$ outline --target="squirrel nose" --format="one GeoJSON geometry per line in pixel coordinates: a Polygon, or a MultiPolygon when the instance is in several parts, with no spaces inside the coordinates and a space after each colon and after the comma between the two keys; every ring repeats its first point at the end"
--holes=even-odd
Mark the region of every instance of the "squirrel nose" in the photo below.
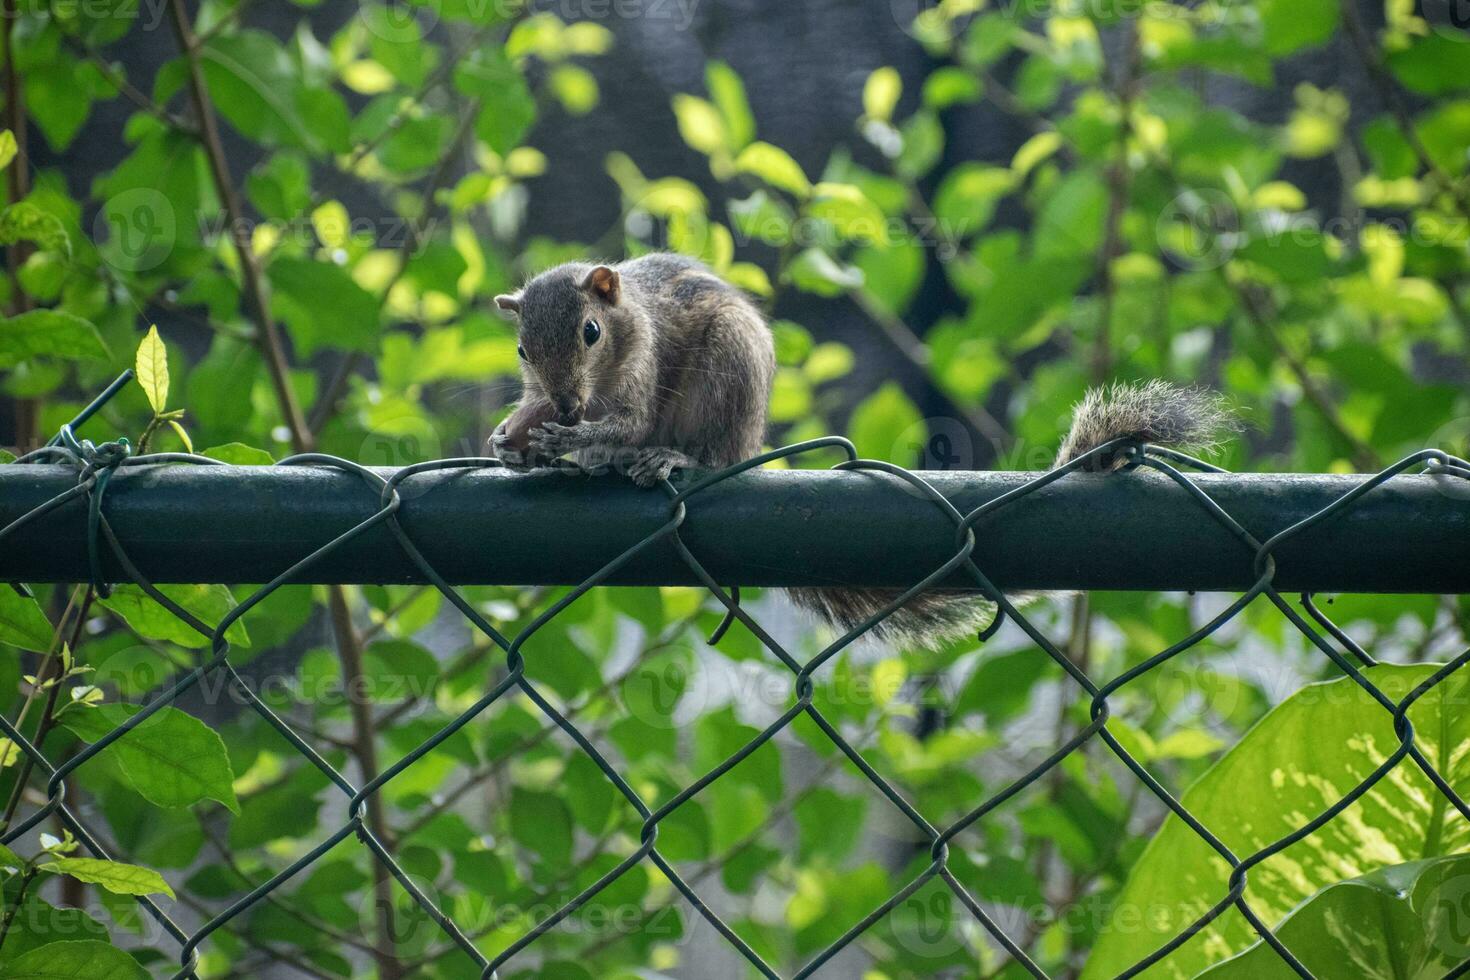
{"type": "Polygon", "coordinates": [[[559,416],[558,421],[564,424],[576,424],[580,419],[583,407],[581,398],[576,395],[558,395],[553,400],[559,416]]]}

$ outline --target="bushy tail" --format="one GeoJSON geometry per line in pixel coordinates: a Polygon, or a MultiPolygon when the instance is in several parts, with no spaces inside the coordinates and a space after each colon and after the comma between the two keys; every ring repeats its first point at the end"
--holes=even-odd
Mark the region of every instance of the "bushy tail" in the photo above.
{"type": "MultiPolygon", "coordinates": [[[[1075,408],[1072,426],[1061,447],[1055,465],[1061,466],[1106,443],[1125,437],[1185,451],[1201,452],[1215,447],[1225,433],[1236,427],[1235,419],[1222,396],[1206,389],[1182,387],[1154,379],[1142,384],[1117,384],[1090,390],[1075,408]]],[[[1107,454],[1107,458],[1089,461],[1088,469],[1114,469],[1124,461],[1120,455],[1107,454]]]]}
{"type": "MultiPolygon", "coordinates": [[[[972,593],[947,590],[935,590],[920,594],[880,622],[868,635],[887,643],[906,648],[937,649],[947,643],[978,632],[993,622],[998,606],[972,593]]],[[[843,633],[859,625],[897,599],[904,590],[825,588],[792,588],[786,592],[795,604],[815,614],[843,633]]]]}
{"type": "MultiPolygon", "coordinates": [[[[1055,465],[1060,466],[1104,444],[1125,437],[1187,451],[1201,452],[1217,445],[1222,435],[1237,426],[1222,396],[1201,388],[1185,388],[1157,380],[1135,385],[1117,384],[1090,390],[1075,409],[1072,427],[1064,440],[1055,465]]],[[[970,592],[937,590],[920,594],[874,627],[869,636],[904,647],[934,649],[982,630],[995,619],[997,605],[970,592]]],[[[788,589],[791,600],[846,633],[897,599],[901,590],[826,588],[788,589]]],[[[1108,454],[1089,469],[1113,469],[1124,463],[1121,455],[1108,454]]]]}

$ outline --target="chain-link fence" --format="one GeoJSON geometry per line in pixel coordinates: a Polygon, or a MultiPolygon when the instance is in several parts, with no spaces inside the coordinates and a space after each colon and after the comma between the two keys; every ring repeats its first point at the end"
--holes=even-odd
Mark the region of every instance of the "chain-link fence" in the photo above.
{"type": "MultiPolygon", "coordinates": [[[[1470,660],[1468,650],[1395,701],[1363,674],[1375,660],[1305,596],[1300,613],[1275,587],[1277,549],[1306,531],[1343,515],[1401,473],[1427,470],[1458,494],[1470,486],[1470,462],[1437,450],[1420,451],[1363,480],[1322,509],[1263,538],[1248,531],[1193,480],[1190,472],[1225,472],[1169,449],[1121,442],[1104,446],[963,514],[921,474],[888,463],[860,459],[846,439],[825,438],[786,447],[678,487],[666,482],[666,521],[560,597],[515,636],[504,635],[428,562],[401,522],[405,485],[422,473],[497,467],[491,459],[447,459],[406,467],[388,476],[322,453],[291,457],[277,466],[334,468],[354,474],[378,493],[378,507],[353,527],[282,570],[216,623],[202,622],[150,582],[129,557],[108,517],[107,488],[119,468],[161,464],[218,465],[214,460],[180,453],[133,457],[126,440],[98,445],[77,439],[68,425],[56,442],[17,461],[71,464],[77,472],[75,485],[0,530],[0,549],[15,531],[60,507],[86,523],[92,587],[105,596],[104,556],[110,554],[132,582],[211,643],[211,655],[113,730],[58,765],[36,748],[11,721],[0,717],[0,729],[46,777],[47,802],[7,829],[0,841],[12,842],[49,818],[58,818],[97,858],[109,856],[64,797],[66,778],[215,672],[222,673],[254,711],[330,781],[346,802],[347,819],[316,846],[194,931],[183,928],[150,897],[137,900],[178,945],[179,977],[192,977],[201,943],[350,837],[356,837],[460,950],[490,977],[642,861],[653,864],[707,922],[762,976],[781,975],[712,908],[659,850],[659,827],[668,817],[805,714],[926,841],[931,862],[916,877],[809,960],[794,976],[811,976],[927,883],[938,878],[1015,962],[1037,977],[1046,975],[948,867],[949,844],[1094,740],[1100,740],[1161,804],[1178,816],[1230,867],[1229,888],[1182,930],[1123,973],[1128,977],[1156,964],[1234,907],[1286,965],[1303,977],[1312,974],[1253,909],[1247,891],[1251,869],[1316,831],[1358,801],[1407,757],[1467,821],[1470,808],[1416,744],[1408,709],[1470,660]],[[1235,854],[1126,749],[1109,727],[1109,696],[1201,643],[1253,603],[1266,600],[1391,717],[1398,744],[1367,778],[1285,836],[1249,854],[1235,854]],[[590,758],[643,821],[639,848],[504,948],[488,955],[430,898],[372,829],[366,813],[383,787],[498,701],[518,691],[590,758]],[[373,528],[386,528],[422,575],[505,655],[506,676],[463,712],[365,785],[355,784],[245,685],[232,663],[226,634],[232,624],[288,583],[311,581],[313,563],[373,528]],[[945,827],[930,823],[813,702],[813,675],[914,595],[966,574],[977,592],[997,604],[1001,618],[1014,622],[1090,701],[1090,722],[1041,762],[945,827]],[[650,806],[592,740],[527,679],[522,648],[536,632],[651,546],[667,544],[728,612],[719,632],[738,620],[793,675],[795,699],[779,717],[742,747],[661,805],[650,806]],[[994,585],[977,557],[976,523],[1108,456],[1164,474],[1195,504],[1202,519],[1222,525],[1254,557],[1255,583],[1201,628],[1104,684],[1093,679],[1027,618],[1019,605],[994,585]],[[953,524],[953,555],[878,613],[803,662],[782,646],[739,602],[738,591],[718,584],[680,535],[697,519],[701,493],[732,476],[774,460],[835,448],[848,456],[837,468],[887,473],[897,492],[918,493],[953,524]]],[[[1470,961],[1450,974],[1470,972],[1470,961]]]]}

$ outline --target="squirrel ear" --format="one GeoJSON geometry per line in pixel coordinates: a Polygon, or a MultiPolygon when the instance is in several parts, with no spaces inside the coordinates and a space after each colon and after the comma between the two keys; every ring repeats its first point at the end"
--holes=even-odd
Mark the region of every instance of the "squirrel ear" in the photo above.
{"type": "Polygon", "coordinates": [[[617,271],[606,266],[599,266],[590,271],[582,287],[610,305],[616,305],[620,297],[620,277],[617,271]]]}
{"type": "Polygon", "coordinates": [[[499,309],[513,315],[519,315],[521,311],[521,303],[519,297],[512,295],[499,295],[495,297],[495,302],[499,309]]]}

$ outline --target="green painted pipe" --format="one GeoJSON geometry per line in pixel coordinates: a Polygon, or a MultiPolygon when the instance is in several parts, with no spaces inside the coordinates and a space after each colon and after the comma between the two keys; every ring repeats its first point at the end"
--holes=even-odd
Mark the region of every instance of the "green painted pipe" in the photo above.
{"type": "MultiPolygon", "coordinates": [[[[751,586],[849,585],[902,588],[918,581],[954,554],[954,528],[938,507],[892,476],[868,471],[750,471],[709,487],[689,499],[681,538],[721,584],[751,586]]],[[[1186,490],[1155,471],[1102,474],[1074,473],[986,515],[976,525],[976,561],[997,586],[1018,590],[1244,590],[1255,580],[1253,552],[1208,514],[1186,490]]],[[[329,468],[255,468],[150,465],[123,467],[105,494],[104,512],[140,570],[157,582],[262,583],[376,511],[378,493],[360,476],[329,468]]],[[[664,492],[640,490],[617,478],[545,473],[518,475],[496,470],[450,470],[413,475],[402,486],[401,523],[434,567],[453,584],[575,584],[662,526],[671,509],[664,492]]],[[[1370,492],[1333,518],[1279,544],[1275,584],[1284,591],[1470,593],[1470,485],[1448,476],[1399,476],[1370,492]]],[[[1260,540],[1318,512],[1367,478],[1341,475],[1194,475],[1193,482],[1260,540]]],[[[76,499],[0,538],[0,581],[67,582],[87,580],[85,500],[76,499]]],[[[334,550],[302,577],[314,583],[398,583],[421,578],[385,526],[379,525],[334,550]]],[[[0,466],[0,528],[77,483],[73,469],[48,465],[0,466]]],[[[1037,473],[955,471],[921,474],[964,513],[1038,477],[1037,473]]],[[[642,552],[608,580],[611,585],[698,584],[666,538],[642,552]]],[[[122,578],[109,554],[105,574],[122,578]]]]}

